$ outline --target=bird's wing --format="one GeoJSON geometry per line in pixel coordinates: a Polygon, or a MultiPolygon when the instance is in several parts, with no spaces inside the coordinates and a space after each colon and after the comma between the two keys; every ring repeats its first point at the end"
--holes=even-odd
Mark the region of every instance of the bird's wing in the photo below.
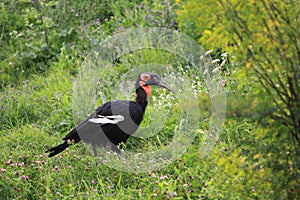
{"type": "Polygon", "coordinates": [[[87,121],[98,124],[117,124],[119,122],[124,121],[124,117],[121,115],[116,115],[106,116],[98,115],[97,118],[91,118],[87,121]]]}
{"type": "Polygon", "coordinates": [[[123,121],[125,117],[122,118],[122,113],[118,110],[122,110],[121,108],[123,104],[120,100],[121,103],[116,103],[112,102],[108,102],[104,104],[97,108],[95,112],[90,115],[87,119],[82,122],[77,126],[76,127],[76,132],[77,130],[79,136],[83,141],[87,143],[100,145],[101,144],[105,144],[109,143],[110,139],[105,135],[105,131],[107,133],[113,133],[106,129],[114,129],[114,128],[122,119],[123,121]]]}
{"type": "MultiPolygon", "coordinates": [[[[76,126],[76,130],[81,140],[87,143],[99,145],[106,144],[110,143],[117,144],[122,141],[126,141],[127,138],[135,132],[143,118],[143,112],[141,108],[135,102],[127,101],[112,101],[108,102],[97,108],[95,112],[91,114],[88,118],[76,126]]],[[[68,139],[68,136],[63,139],[68,139]]]]}
{"type": "Polygon", "coordinates": [[[94,114],[87,120],[90,122],[95,123],[100,125],[105,124],[116,124],[125,120],[124,112],[125,109],[128,108],[128,102],[126,101],[112,101],[104,104],[98,108],[97,109],[94,114]]]}

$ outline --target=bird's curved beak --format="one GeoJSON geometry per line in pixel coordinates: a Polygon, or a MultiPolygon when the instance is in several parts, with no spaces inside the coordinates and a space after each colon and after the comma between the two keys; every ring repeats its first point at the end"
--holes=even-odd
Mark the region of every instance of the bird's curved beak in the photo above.
{"type": "Polygon", "coordinates": [[[161,87],[166,89],[174,93],[176,92],[172,89],[172,88],[166,81],[156,74],[151,74],[151,79],[146,82],[147,85],[149,85],[161,87]]]}

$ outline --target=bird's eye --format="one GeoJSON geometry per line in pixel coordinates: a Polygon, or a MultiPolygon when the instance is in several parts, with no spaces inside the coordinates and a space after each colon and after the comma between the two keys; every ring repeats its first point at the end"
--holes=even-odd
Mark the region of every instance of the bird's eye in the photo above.
{"type": "Polygon", "coordinates": [[[150,79],[150,75],[148,74],[142,74],[141,79],[144,81],[148,81],[150,79]]]}

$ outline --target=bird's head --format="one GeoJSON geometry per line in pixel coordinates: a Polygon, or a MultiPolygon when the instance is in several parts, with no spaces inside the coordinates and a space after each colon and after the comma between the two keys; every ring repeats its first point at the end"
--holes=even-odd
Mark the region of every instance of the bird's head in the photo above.
{"type": "Polygon", "coordinates": [[[151,92],[151,87],[149,86],[156,86],[164,88],[174,93],[175,93],[173,89],[169,86],[169,84],[158,75],[157,74],[144,72],[145,73],[141,73],[138,77],[135,85],[136,89],[140,87],[146,92],[147,96],[149,96],[151,92]]]}

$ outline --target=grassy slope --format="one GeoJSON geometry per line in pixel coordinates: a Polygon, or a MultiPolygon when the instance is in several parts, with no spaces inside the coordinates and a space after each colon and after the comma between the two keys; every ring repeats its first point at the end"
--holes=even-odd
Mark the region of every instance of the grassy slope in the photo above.
{"type": "MultiPolygon", "coordinates": [[[[233,142],[244,137],[243,132],[251,133],[255,130],[249,131],[253,125],[246,123],[239,125],[239,122],[231,121],[225,131],[227,136],[220,140],[214,152],[203,160],[199,151],[200,144],[195,141],[192,147],[178,160],[167,167],[153,172],[138,174],[132,174],[115,170],[103,164],[96,166],[94,161],[90,154],[82,144],[74,146],[60,156],[49,159],[43,152],[53,144],[57,144],[62,136],[74,125],[69,107],[73,76],[70,72],[74,66],[70,67],[74,61],[63,57],[55,64],[47,75],[35,75],[21,86],[14,88],[6,88],[3,93],[3,104],[1,120],[0,145],[1,150],[0,195],[1,199],[13,198],[20,199],[30,198],[35,199],[74,199],[79,199],[107,197],[109,199],[147,199],[152,197],[181,199],[201,197],[206,198],[229,198],[238,197],[249,192],[249,197],[253,196],[250,186],[261,179],[262,175],[256,175],[255,180],[251,176],[257,171],[250,171],[251,166],[246,168],[245,160],[239,148],[233,149],[233,142]],[[236,183],[234,191],[225,189],[236,183]],[[248,179],[252,182],[243,182],[248,179]]],[[[149,141],[148,146],[152,145],[149,141]]]]}
{"type": "MultiPolygon", "coordinates": [[[[107,199],[147,199],[155,197],[159,199],[165,198],[180,199],[196,198],[209,199],[253,199],[257,197],[268,199],[285,195],[280,190],[276,191],[276,181],[281,181],[281,175],[273,176],[269,168],[258,164],[265,162],[260,154],[255,154],[252,159],[249,155],[253,152],[259,152],[259,148],[267,146],[261,142],[264,135],[269,134],[269,130],[258,126],[254,123],[232,119],[227,119],[223,134],[213,152],[204,159],[199,151],[200,143],[195,140],[193,146],[175,162],[165,168],[152,172],[141,174],[131,174],[117,171],[103,164],[96,166],[94,161],[90,154],[82,144],[75,145],[63,154],[52,159],[47,158],[44,151],[49,147],[60,142],[60,138],[66,134],[68,130],[74,126],[70,106],[72,86],[72,81],[75,77],[73,72],[77,70],[80,62],[63,51],[58,62],[49,67],[50,71],[43,75],[35,74],[18,86],[4,88],[0,97],[0,199],[82,199],[107,197],[107,199]]],[[[128,146],[132,148],[139,147],[139,141],[131,140],[128,146]]],[[[150,147],[155,145],[150,141],[144,140],[141,144],[150,147]]],[[[11,77],[17,73],[9,66],[11,77]]],[[[153,59],[153,55],[149,54],[149,60],[153,59]]],[[[150,109],[146,112],[156,112],[150,109]]],[[[11,52],[15,51],[14,45],[11,52]]],[[[17,44],[22,43],[21,39],[17,44]]]]}

